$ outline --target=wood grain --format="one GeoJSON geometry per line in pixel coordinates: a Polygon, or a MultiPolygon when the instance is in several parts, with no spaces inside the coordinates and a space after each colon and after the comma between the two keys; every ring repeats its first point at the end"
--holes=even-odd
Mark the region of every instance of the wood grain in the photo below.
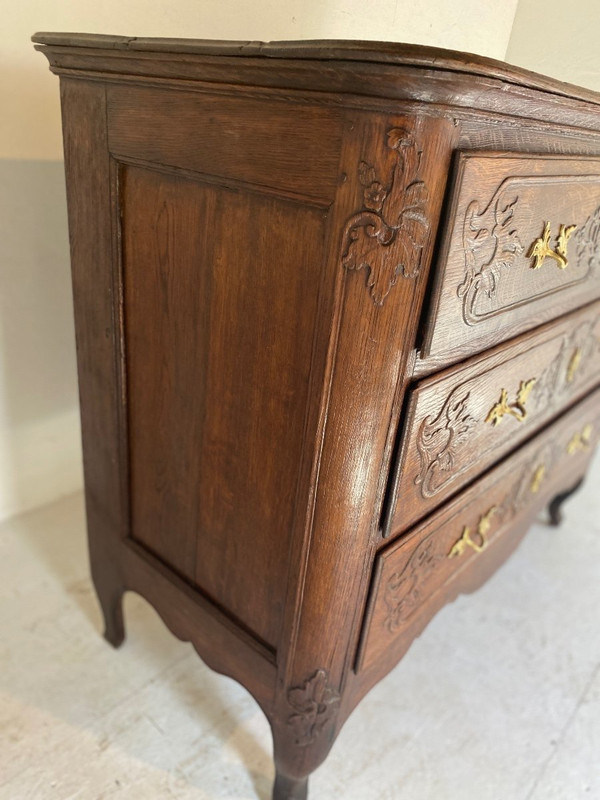
{"type": "Polygon", "coordinates": [[[306,798],[309,774],[325,759],[347,716],[367,691],[393,667],[438,608],[487,579],[517,545],[540,506],[571,491],[583,476],[597,439],[600,381],[597,210],[600,205],[600,96],[479,57],[408,46],[359,42],[237,43],[44,33],[34,37],[61,83],[91,567],[111,644],[123,641],[122,594],[130,589],[146,597],[176,636],[190,641],[207,664],[241,682],[259,702],[273,728],[276,800],[306,798]],[[486,250],[504,225],[510,257],[472,291],[456,292],[465,281],[464,230],[486,250]],[[567,246],[568,269],[546,263],[531,271],[527,248],[549,222],[554,248],[559,225],[578,225],[567,246]],[[491,545],[475,553],[481,524],[491,545]],[[501,197],[510,181],[520,198],[501,197]],[[460,425],[450,448],[452,420],[460,425]]]}
{"type": "Polygon", "coordinates": [[[108,90],[109,148],[117,159],[129,158],[176,167],[215,177],[221,182],[233,181],[235,185],[254,186],[263,191],[269,188],[292,197],[304,198],[325,206],[331,203],[339,177],[337,169],[341,131],[340,115],[336,111],[317,107],[304,107],[301,113],[291,113],[287,106],[275,101],[217,97],[187,92],[170,92],[156,89],[115,86],[108,90]]]}
{"type": "Polygon", "coordinates": [[[396,467],[395,496],[385,528],[386,533],[403,530],[437,506],[510,451],[600,382],[600,303],[596,303],[517,339],[418,382],[409,393],[399,460],[396,467]],[[494,416],[492,411],[498,407],[504,390],[508,409],[503,416],[494,416]],[[533,385],[522,393],[528,397],[520,408],[518,397],[523,387],[531,381],[533,385]]]}
{"type": "Polygon", "coordinates": [[[459,153],[456,161],[453,192],[448,211],[447,228],[436,269],[425,338],[420,349],[420,358],[436,357],[436,367],[458,360],[533,327],[556,315],[556,306],[567,311],[600,295],[600,160],[588,158],[567,159],[553,156],[519,156],[499,152],[477,153],[459,153]],[[531,252],[533,243],[542,236],[545,224],[550,225],[552,253],[561,226],[577,226],[567,244],[568,265],[565,269],[549,257],[537,270],[531,252]]]}
{"type": "Polygon", "coordinates": [[[358,663],[364,669],[394,661],[412,638],[412,628],[430,618],[438,606],[437,595],[456,590],[447,588],[454,582],[468,584],[470,579],[467,573],[487,551],[486,541],[492,553],[498,539],[510,531],[522,516],[529,520],[554,497],[559,489],[571,486],[575,476],[582,473],[600,437],[600,393],[596,392],[574,408],[548,431],[541,434],[437,513],[387,547],[379,556],[375,565],[372,601],[365,624],[364,637],[358,663]],[[573,452],[569,446],[576,434],[589,425],[591,430],[587,445],[573,452]],[[486,548],[480,553],[471,545],[452,555],[453,549],[463,536],[467,527],[473,544],[486,548]],[[477,532],[483,518],[488,520],[482,532],[477,532]]]}
{"type": "Polygon", "coordinates": [[[297,464],[302,450],[323,243],[324,212],[277,199],[222,189],[154,171],[127,167],[122,178],[123,267],[133,535],[274,649],[277,645],[288,573],[288,555],[297,481],[297,464]],[[302,248],[285,232],[295,224],[305,238],[302,248]]]}

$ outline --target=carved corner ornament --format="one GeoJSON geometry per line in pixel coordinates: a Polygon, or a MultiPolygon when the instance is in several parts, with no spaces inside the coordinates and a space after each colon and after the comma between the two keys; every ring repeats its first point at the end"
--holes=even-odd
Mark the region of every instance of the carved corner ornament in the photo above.
{"type": "Polygon", "coordinates": [[[425,212],[428,196],[427,186],[419,177],[421,154],[411,134],[403,128],[392,128],[387,135],[387,146],[396,153],[395,163],[389,175],[383,179],[372,166],[363,161],[359,167],[359,179],[363,189],[363,208],[349,219],[343,231],[342,264],[347,270],[368,270],[367,285],[374,304],[381,306],[400,276],[411,280],[419,274],[421,266],[421,254],[430,227],[425,212]]]}
{"type": "Polygon", "coordinates": [[[317,669],[314,674],[299,686],[289,689],[287,696],[288,703],[295,712],[288,717],[288,723],[294,730],[296,737],[296,744],[301,747],[306,747],[312,744],[319,736],[327,724],[336,716],[340,701],[340,695],[336,690],[329,686],[329,675],[325,669],[317,669]]]}

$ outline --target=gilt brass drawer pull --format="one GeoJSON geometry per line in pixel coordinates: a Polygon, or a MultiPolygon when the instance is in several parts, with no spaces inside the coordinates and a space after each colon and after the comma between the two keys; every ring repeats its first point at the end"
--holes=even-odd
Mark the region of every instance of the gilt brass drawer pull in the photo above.
{"type": "Polygon", "coordinates": [[[573,455],[582,450],[590,448],[593,429],[593,425],[588,423],[581,431],[574,434],[567,446],[567,452],[569,455],[573,455]]]}
{"type": "Polygon", "coordinates": [[[576,224],[567,226],[561,224],[556,239],[555,250],[550,245],[550,238],[551,234],[550,223],[546,222],[544,226],[543,235],[532,243],[532,244],[526,257],[534,259],[531,265],[532,269],[537,270],[542,266],[546,258],[550,258],[554,260],[559,268],[563,270],[568,267],[567,250],[568,241],[577,228],[576,224]]]}
{"type": "Polygon", "coordinates": [[[533,475],[531,483],[531,492],[535,494],[538,492],[545,478],[546,474],[546,468],[545,464],[540,464],[536,469],[533,475]]]}
{"type": "Polygon", "coordinates": [[[569,362],[567,370],[567,383],[572,383],[579,368],[581,363],[582,357],[582,351],[578,346],[574,351],[569,362]]]}
{"type": "Polygon", "coordinates": [[[460,538],[453,545],[448,555],[449,558],[459,557],[463,554],[467,547],[471,547],[475,552],[480,553],[488,546],[489,542],[487,534],[491,526],[491,518],[497,510],[497,506],[492,506],[480,519],[477,528],[477,534],[479,538],[479,542],[475,541],[471,536],[471,531],[469,527],[465,526],[460,538]]]}
{"type": "Polygon", "coordinates": [[[497,426],[505,415],[511,415],[520,422],[524,421],[527,416],[526,404],[532,389],[536,382],[536,377],[526,381],[521,381],[515,402],[511,404],[508,401],[508,393],[506,389],[502,388],[499,402],[493,406],[486,417],[485,422],[497,426]]]}

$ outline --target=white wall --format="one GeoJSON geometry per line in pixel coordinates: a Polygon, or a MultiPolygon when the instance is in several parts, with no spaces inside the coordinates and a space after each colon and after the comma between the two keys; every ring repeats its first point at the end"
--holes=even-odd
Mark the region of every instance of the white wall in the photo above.
{"type": "Polygon", "coordinates": [[[58,79],[49,73],[46,59],[34,51],[29,38],[34,31],[82,31],[147,36],[260,39],[337,38],[385,39],[434,45],[502,58],[506,49],[517,0],[489,3],[478,0],[427,0],[418,4],[411,0],[264,0],[253,2],[230,0],[23,0],[4,4],[0,36],[0,518],[49,501],[81,487],[81,473],[77,397],[59,108],[58,79]]]}
{"type": "Polygon", "coordinates": [[[600,91],[600,0],[519,0],[506,56],[508,62],[566,81],[600,91]]]}

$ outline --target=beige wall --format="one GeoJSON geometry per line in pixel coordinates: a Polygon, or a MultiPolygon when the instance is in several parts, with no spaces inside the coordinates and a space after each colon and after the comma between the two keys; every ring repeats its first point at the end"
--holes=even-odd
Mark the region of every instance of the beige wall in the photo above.
{"type": "Polygon", "coordinates": [[[566,81],[600,91],[600,0],[519,0],[506,56],[508,62],[566,81]]]}
{"type": "Polygon", "coordinates": [[[76,380],[60,128],[58,79],[49,73],[46,60],[34,51],[28,37],[36,30],[62,30],[187,37],[261,39],[288,38],[358,38],[409,41],[504,57],[517,0],[489,3],[478,0],[427,0],[418,4],[404,0],[264,0],[253,2],[230,0],[23,0],[4,4],[0,32],[0,314],[0,518],[48,501],[81,487],[81,470],[76,380]]]}

